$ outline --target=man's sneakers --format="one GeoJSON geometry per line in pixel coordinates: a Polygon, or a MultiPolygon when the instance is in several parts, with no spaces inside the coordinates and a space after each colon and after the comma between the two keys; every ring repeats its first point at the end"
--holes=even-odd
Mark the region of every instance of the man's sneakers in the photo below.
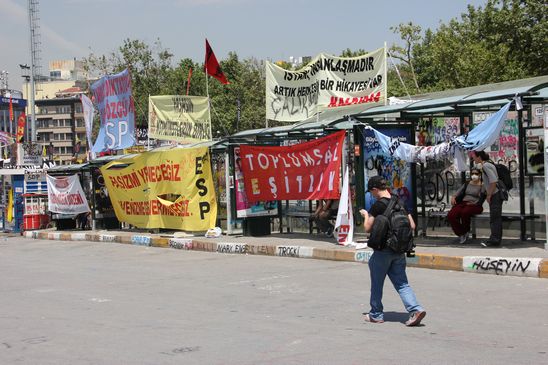
{"type": "Polygon", "coordinates": [[[334,227],[332,226],[330,227],[329,227],[327,231],[325,233],[326,236],[330,238],[334,236],[333,230],[334,232],[334,227]]]}
{"type": "Polygon", "coordinates": [[[484,247],[500,247],[501,243],[499,242],[487,240],[485,241],[480,242],[480,245],[484,247]]]}
{"type": "MultiPolygon", "coordinates": [[[[418,311],[411,313],[411,314],[409,318],[405,323],[406,326],[410,327],[419,325],[426,315],[426,311],[418,311]]],[[[370,314],[365,314],[364,319],[364,321],[372,323],[384,323],[384,319],[376,319],[370,316],[370,314]]]]}
{"type": "Polygon", "coordinates": [[[409,327],[415,326],[419,325],[424,317],[426,316],[426,312],[424,311],[418,311],[411,313],[411,314],[408,321],[405,322],[405,325],[409,327]]]}
{"type": "Polygon", "coordinates": [[[382,319],[376,319],[372,317],[368,314],[365,314],[364,319],[366,322],[375,323],[384,323],[384,320],[382,319]]]}

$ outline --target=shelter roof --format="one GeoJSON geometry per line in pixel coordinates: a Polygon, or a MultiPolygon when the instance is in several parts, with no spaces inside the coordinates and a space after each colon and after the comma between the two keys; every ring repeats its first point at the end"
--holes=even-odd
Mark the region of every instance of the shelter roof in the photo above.
{"type": "Polygon", "coordinates": [[[103,165],[109,162],[124,158],[135,156],[138,154],[127,154],[125,155],[110,155],[99,157],[90,161],[90,164],[95,165],[103,165]]]}
{"type": "Polygon", "coordinates": [[[84,163],[82,164],[58,165],[50,168],[46,170],[48,174],[51,173],[63,173],[67,172],[69,173],[73,172],[75,173],[81,171],[90,165],[88,164],[90,163],[84,163]]]}
{"type": "Polygon", "coordinates": [[[533,97],[540,89],[544,94],[548,84],[548,75],[537,77],[510,81],[464,88],[443,91],[412,96],[409,103],[375,107],[364,111],[355,115],[357,117],[368,117],[381,116],[382,114],[398,112],[402,113],[427,114],[456,111],[462,109],[504,104],[511,98],[517,95],[523,96],[526,100],[533,97]]]}

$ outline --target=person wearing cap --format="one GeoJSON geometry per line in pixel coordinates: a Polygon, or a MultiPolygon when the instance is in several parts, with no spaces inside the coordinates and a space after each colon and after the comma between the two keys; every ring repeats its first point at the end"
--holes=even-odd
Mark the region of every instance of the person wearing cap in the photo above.
{"type": "MultiPolygon", "coordinates": [[[[427,313],[420,304],[419,304],[413,291],[408,282],[406,271],[406,258],[404,253],[399,254],[392,251],[389,247],[378,250],[375,249],[368,262],[370,271],[371,285],[370,303],[371,309],[365,316],[365,321],[373,323],[384,323],[382,298],[384,282],[387,275],[398,293],[406,309],[410,315],[409,319],[405,323],[406,326],[418,326],[427,313]]],[[[368,213],[365,209],[359,210],[364,219],[364,226],[366,232],[370,233],[375,222],[375,217],[383,214],[388,206],[391,196],[387,188],[386,180],[380,176],[374,176],[369,179],[367,191],[371,193],[376,200],[368,213]]],[[[410,213],[408,216],[412,230],[417,227],[410,213]]]]}

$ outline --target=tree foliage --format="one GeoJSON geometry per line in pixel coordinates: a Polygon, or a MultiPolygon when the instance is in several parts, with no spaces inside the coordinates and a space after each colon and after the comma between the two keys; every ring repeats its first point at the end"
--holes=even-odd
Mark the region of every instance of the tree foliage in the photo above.
{"type": "Polygon", "coordinates": [[[400,61],[399,67],[406,86],[414,83],[416,91],[431,91],[465,87],[548,74],[546,43],[548,36],[548,25],[547,21],[548,5],[543,0],[488,0],[484,7],[468,6],[467,12],[461,15],[460,19],[454,18],[445,24],[441,24],[437,30],[427,29],[422,36],[420,28],[410,23],[391,28],[401,36],[404,46],[395,45],[391,47],[391,51],[400,61]]]}
{"type": "Polygon", "coordinates": [[[96,77],[116,73],[128,68],[131,74],[133,95],[136,108],[136,125],[148,125],[148,95],[186,95],[189,71],[192,67],[192,73],[190,81],[189,95],[206,96],[208,87],[212,108],[212,124],[213,138],[232,134],[239,130],[264,126],[265,116],[265,79],[263,63],[255,59],[240,60],[235,52],[229,53],[228,59],[220,62],[222,69],[231,84],[223,85],[213,78],[209,78],[207,88],[203,63],[196,63],[188,58],[181,59],[177,65],[173,67],[173,56],[169,50],[164,48],[158,39],[152,46],[142,41],[126,39],[118,49],[106,55],[89,55],[84,61],[86,71],[96,77]]]}

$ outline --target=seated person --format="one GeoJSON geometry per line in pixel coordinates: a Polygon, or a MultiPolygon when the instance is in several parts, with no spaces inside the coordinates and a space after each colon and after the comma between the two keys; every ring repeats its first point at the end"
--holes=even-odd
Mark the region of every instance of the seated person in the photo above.
{"type": "Polygon", "coordinates": [[[320,231],[324,233],[329,237],[333,237],[334,225],[329,221],[332,217],[337,215],[338,210],[339,200],[330,199],[330,200],[319,200],[316,210],[311,217],[311,220],[314,220],[320,229],[320,231]]]}
{"type": "Polygon", "coordinates": [[[76,228],[78,228],[84,230],[88,228],[89,228],[88,221],[89,217],[91,213],[89,212],[84,212],[86,213],[82,213],[78,214],[75,218],[76,222],[76,228]]]}
{"type": "Polygon", "coordinates": [[[478,214],[482,213],[483,209],[482,206],[485,199],[485,192],[482,186],[481,171],[474,167],[471,171],[471,179],[461,186],[454,196],[451,197],[451,203],[453,206],[449,212],[447,218],[454,232],[459,238],[459,243],[463,244],[468,240],[469,236],[471,217],[478,214]]]}

